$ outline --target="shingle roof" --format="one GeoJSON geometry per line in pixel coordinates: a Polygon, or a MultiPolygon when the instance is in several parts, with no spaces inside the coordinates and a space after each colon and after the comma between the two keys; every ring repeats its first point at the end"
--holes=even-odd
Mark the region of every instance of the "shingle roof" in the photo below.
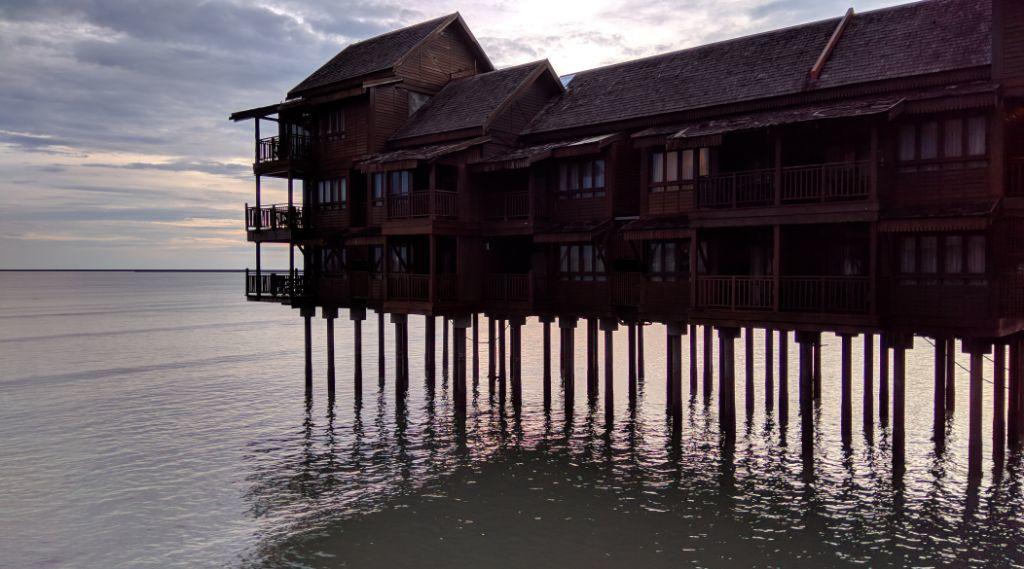
{"type": "Polygon", "coordinates": [[[372,155],[359,163],[364,167],[371,165],[413,160],[430,160],[469,148],[489,141],[488,137],[478,137],[468,140],[416,147],[412,148],[393,150],[372,155]]]}
{"type": "Polygon", "coordinates": [[[991,0],[929,0],[855,15],[829,58],[818,81],[808,85],[808,73],[840,21],[839,17],[576,73],[566,94],[543,110],[526,130],[535,133],[619,121],[845,85],[987,65],[991,60],[991,0]]]}
{"type": "Polygon", "coordinates": [[[289,98],[311,89],[343,81],[392,67],[407,53],[438,28],[456,18],[458,14],[451,14],[387,33],[349,45],[287,93],[289,98]]]}
{"type": "Polygon", "coordinates": [[[495,71],[475,75],[450,82],[424,105],[392,136],[393,140],[454,131],[483,126],[491,116],[522,84],[539,67],[548,65],[546,59],[495,71]]]}

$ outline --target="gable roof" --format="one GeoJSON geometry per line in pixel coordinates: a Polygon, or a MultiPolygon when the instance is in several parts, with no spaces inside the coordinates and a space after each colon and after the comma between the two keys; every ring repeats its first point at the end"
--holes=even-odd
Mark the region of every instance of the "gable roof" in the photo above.
{"type": "Polygon", "coordinates": [[[549,72],[553,84],[560,88],[559,80],[546,59],[490,72],[483,73],[452,81],[427,102],[392,136],[393,140],[457,131],[470,128],[486,127],[493,117],[524,87],[545,72],[549,72]]]}
{"type": "Polygon", "coordinates": [[[626,120],[859,83],[989,65],[991,60],[991,0],[930,0],[853,15],[816,82],[809,82],[809,72],[841,21],[839,17],[575,73],[565,95],[540,112],[526,131],[543,132],[626,120]]]}
{"type": "Polygon", "coordinates": [[[479,53],[483,65],[490,68],[489,61],[458,12],[423,22],[357,42],[349,45],[287,93],[290,99],[316,88],[357,78],[372,73],[389,69],[400,63],[405,56],[429,37],[454,23],[458,23],[479,53]]]}

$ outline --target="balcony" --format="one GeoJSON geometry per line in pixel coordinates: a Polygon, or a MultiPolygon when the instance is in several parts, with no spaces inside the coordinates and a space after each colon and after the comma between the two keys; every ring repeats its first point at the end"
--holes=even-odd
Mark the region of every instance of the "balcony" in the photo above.
{"type": "Polygon", "coordinates": [[[283,137],[275,136],[260,139],[257,144],[254,170],[260,174],[278,174],[291,169],[296,169],[303,165],[310,156],[311,145],[309,136],[302,134],[290,134],[283,137]]]}
{"type": "Polygon", "coordinates": [[[530,218],[530,206],[529,193],[525,191],[515,192],[495,192],[486,196],[484,207],[484,218],[490,221],[507,221],[524,220],[530,218]]]}
{"type": "Polygon", "coordinates": [[[454,219],[458,217],[458,193],[454,191],[440,190],[425,190],[402,194],[388,195],[387,200],[387,220],[416,219],[454,219]]]}
{"type": "Polygon", "coordinates": [[[870,308],[870,297],[871,281],[869,277],[815,276],[802,277],[794,276],[781,276],[780,281],[780,309],[786,311],[794,311],[812,313],[867,313],[870,308]]]}
{"type": "Polygon", "coordinates": [[[720,174],[700,178],[698,182],[697,207],[707,209],[721,209],[848,201],[867,199],[872,192],[872,175],[869,161],[856,161],[787,167],[779,169],[763,169],[720,174]]]}
{"type": "Polygon", "coordinates": [[[245,211],[245,221],[250,240],[259,241],[281,241],[286,242],[290,240],[292,233],[304,227],[303,211],[301,206],[290,206],[286,204],[279,204],[257,207],[246,204],[245,211]]]}
{"type": "Polygon", "coordinates": [[[252,300],[287,303],[287,302],[305,297],[305,279],[303,274],[297,271],[293,273],[259,272],[252,272],[246,268],[245,278],[246,282],[246,295],[248,300],[252,300]]]}
{"type": "Polygon", "coordinates": [[[392,273],[387,275],[387,300],[402,300],[425,301],[429,301],[430,285],[430,276],[426,274],[392,273]]]}
{"type": "Polygon", "coordinates": [[[697,289],[696,305],[702,308],[736,310],[772,310],[774,306],[774,297],[775,291],[773,277],[729,276],[698,276],[696,279],[697,289]]]}
{"type": "Polygon", "coordinates": [[[483,275],[483,299],[487,301],[498,302],[529,303],[532,299],[532,273],[492,273],[483,275]]]}

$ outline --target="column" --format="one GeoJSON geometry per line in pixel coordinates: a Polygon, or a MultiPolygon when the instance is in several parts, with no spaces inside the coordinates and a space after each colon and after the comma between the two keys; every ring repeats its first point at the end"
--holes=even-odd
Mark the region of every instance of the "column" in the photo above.
{"type": "Polygon", "coordinates": [[[753,415],[755,403],[754,382],[755,384],[754,371],[754,330],[751,326],[744,329],[745,357],[745,411],[747,420],[750,421],[753,415]]]}
{"type": "Polygon", "coordinates": [[[735,340],[739,335],[739,328],[719,328],[719,386],[719,410],[720,428],[726,443],[731,444],[735,439],[735,351],[735,340]]]}
{"type": "Polygon", "coordinates": [[[642,383],[645,377],[644,338],[644,329],[645,325],[642,321],[638,324],[637,335],[637,374],[638,382],[642,383]]]}
{"type": "Polygon", "coordinates": [[[577,318],[567,317],[559,317],[559,326],[562,339],[562,349],[563,373],[565,408],[566,414],[572,414],[574,398],[574,332],[577,322],[577,318]]]}
{"type": "Polygon", "coordinates": [[[765,328],[765,407],[766,413],[772,412],[774,405],[774,334],[773,329],[765,328]]]}
{"type": "Polygon", "coordinates": [[[299,311],[304,320],[304,345],[305,367],[305,387],[307,396],[312,396],[312,377],[311,320],[315,311],[315,307],[304,307],[299,311]]]}
{"type": "Polygon", "coordinates": [[[813,399],[816,404],[820,404],[822,397],[821,351],[822,344],[819,342],[813,346],[813,399]]]}
{"type": "Polygon", "coordinates": [[[598,394],[598,323],[596,319],[592,318],[588,318],[586,322],[587,326],[587,388],[588,400],[591,404],[595,404],[598,394]]]}
{"type": "Polygon", "coordinates": [[[614,420],[614,388],[613,384],[614,378],[613,349],[613,333],[618,327],[618,322],[613,319],[602,319],[600,322],[600,327],[604,334],[604,346],[605,388],[604,401],[606,428],[610,430],[612,428],[614,420]]]}
{"type": "Polygon", "coordinates": [[[799,346],[799,399],[801,426],[802,455],[804,460],[805,469],[809,471],[813,465],[814,443],[814,429],[812,405],[813,401],[813,380],[814,352],[815,346],[820,345],[821,332],[797,332],[796,339],[799,346]]]}
{"type": "Polygon", "coordinates": [[[705,324],[703,327],[703,395],[705,404],[709,403],[713,392],[713,330],[711,326],[705,324]]]}
{"type": "Polygon", "coordinates": [[[507,391],[506,360],[507,355],[506,350],[506,320],[498,319],[498,388],[499,408],[504,409],[507,391]]]}
{"type": "Polygon", "coordinates": [[[964,339],[961,344],[963,349],[970,357],[969,384],[969,426],[968,449],[968,478],[974,480],[979,480],[982,475],[982,453],[983,449],[982,436],[983,373],[984,355],[990,351],[991,344],[983,340],[975,339],[964,339]]]}
{"type": "Polygon", "coordinates": [[[488,362],[488,382],[489,396],[493,397],[495,391],[496,369],[495,336],[496,336],[495,319],[488,315],[488,338],[487,342],[488,362]]]}
{"type": "Polygon", "coordinates": [[[936,337],[934,341],[934,379],[933,402],[933,439],[938,447],[942,449],[945,438],[945,423],[946,411],[945,407],[946,393],[946,366],[947,358],[946,349],[948,344],[946,338],[936,337]]]}
{"type": "Polygon", "coordinates": [[[1006,432],[1005,417],[1006,410],[1005,403],[1006,374],[1005,369],[1006,362],[1005,351],[1005,345],[995,344],[994,363],[993,424],[992,430],[993,436],[993,457],[996,469],[1001,470],[1005,454],[1006,441],[1005,430],[1006,432]]]}
{"type": "Polygon", "coordinates": [[[353,370],[354,392],[357,403],[361,400],[362,393],[362,322],[366,316],[366,311],[365,307],[354,307],[349,310],[350,319],[353,323],[353,370]]]}
{"type": "Polygon", "coordinates": [[[395,338],[395,372],[396,402],[404,398],[404,394],[408,386],[408,379],[407,372],[408,366],[407,343],[407,315],[403,314],[391,314],[391,321],[394,326],[395,338]]]}
{"type": "Polygon", "coordinates": [[[843,446],[848,449],[852,442],[852,344],[853,334],[841,334],[841,429],[841,438],[843,446]]]}
{"type": "Polygon", "coordinates": [[[889,416],[889,389],[890,357],[889,336],[886,334],[880,334],[879,341],[879,384],[878,388],[879,392],[878,409],[880,424],[884,426],[887,424],[889,416]]]}
{"type": "Polygon", "coordinates": [[[863,428],[865,432],[869,437],[873,431],[873,424],[874,412],[873,408],[874,398],[873,372],[874,360],[873,353],[874,349],[873,334],[867,332],[864,336],[863,361],[863,401],[862,405],[863,417],[863,428]]]}
{"type": "Polygon", "coordinates": [[[449,319],[446,317],[442,318],[443,328],[442,340],[443,344],[442,349],[442,376],[445,380],[448,376],[449,366],[449,319]]]}
{"type": "Polygon", "coordinates": [[[905,351],[912,346],[913,338],[909,335],[894,335],[891,342],[893,363],[892,424],[892,443],[893,477],[901,478],[905,470],[905,351]]]}
{"type": "Polygon", "coordinates": [[[385,343],[385,328],[384,313],[381,309],[377,311],[378,319],[378,364],[379,388],[383,389],[385,385],[385,368],[386,364],[385,360],[386,356],[385,343]]]}
{"type": "Polygon", "coordinates": [[[788,404],[789,400],[788,389],[788,356],[789,334],[788,330],[779,330],[779,385],[778,400],[779,422],[780,426],[785,427],[788,422],[788,404]]]}
{"type": "Polygon", "coordinates": [[[697,325],[691,323],[689,326],[689,351],[688,356],[690,400],[695,400],[698,389],[697,343],[697,325]]]}
{"type": "Polygon", "coordinates": [[[475,391],[479,384],[479,374],[480,370],[479,365],[479,313],[472,313],[472,384],[475,391]]]}
{"type": "Polygon", "coordinates": [[[453,398],[457,418],[461,419],[465,418],[467,405],[466,359],[466,330],[470,325],[470,319],[468,315],[462,315],[452,318],[454,351],[453,398]]]}
{"type": "Polygon", "coordinates": [[[428,390],[433,391],[435,384],[436,341],[435,318],[432,314],[425,315],[424,340],[425,345],[424,358],[424,362],[426,381],[428,390]]]}
{"type": "Polygon", "coordinates": [[[636,366],[636,325],[630,322],[627,326],[627,340],[628,344],[627,357],[628,399],[631,409],[635,403],[637,383],[636,366]]]}
{"type": "Polygon", "coordinates": [[[329,400],[333,400],[335,395],[336,389],[335,356],[334,322],[337,316],[337,308],[322,308],[322,316],[326,321],[327,362],[327,373],[328,395],[329,400]]]}
{"type": "Polygon", "coordinates": [[[509,320],[510,330],[510,363],[511,395],[513,408],[517,413],[521,409],[522,397],[521,330],[525,320],[523,317],[514,317],[509,320]]]}
{"type": "Polygon", "coordinates": [[[946,384],[946,411],[948,415],[952,416],[955,410],[955,386],[956,364],[955,360],[956,348],[956,338],[948,338],[946,349],[946,374],[945,378],[946,384]]]}
{"type": "Polygon", "coordinates": [[[673,437],[677,437],[681,433],[682,419],[682,397],[681,393],[682,379],[681,359],[682,347],[682,336],[686,331],[684,323],[668,323],[666,327],[667,331],[667,345],[666,364],[668,379],[667,395],[672,421],[673,437]]]}
{"type": "Polygon", "coordinates": [[[543,396],[544,410],[549,412],[551,405],[551,325],[553,318],[549,316],[541,316],[540,321],[542,322],[543,334],[542,343],[543,341],[543,396]]]}

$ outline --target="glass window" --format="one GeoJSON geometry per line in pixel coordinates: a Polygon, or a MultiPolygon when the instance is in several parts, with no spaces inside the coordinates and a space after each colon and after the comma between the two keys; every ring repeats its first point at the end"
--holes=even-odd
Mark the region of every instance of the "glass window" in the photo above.
{"type": "Polygon", "coordinates": [[[372,198],[375,204],[378,205],[383,201],[384,189],[384,173],[374,173],[372,176],[372,198]]]}
{"type": "Polygon", "coordinates": [[[342,177],[339,181],[339,202],[343,205],[347,205],[347,177],[342,177]]]}
{"type": "Polygon", "coordinates": [[[951,274],[957,274],[963,272],[963,238],[958,235],[945,236],[945,261],[944,272],[951,274]]]}
{"type": "Polygon", "coordinates": [[[559,185],[558,187],[560,192],[564,192],[569,189],[568,178],[568,168],[567,164],[560,164],[559,167],[559,176],[558,174],[559,185]]]}
{"type": "Polygon", "coordinates": [[[708,148],[701,148],[699,151],[699,176],[708,176],[710,173],[710,152],[708,148]]]}
{"type": "Polygon", "coordinates": [[[678,174],[679,165],[678,161],[679,155],[678,151],[674,151],[666,153],[666,164],[665,181],[676,181],[679,179],[678,174]]]}
{"type": "Polygon", "coordinates": [[[669,242],[664,244],[664,272],[673,273],[677,271],[676,263],[677,247],[675,242],[669,242]]]}
{"type": "Polygon", "coordinates": [[[972,274],[981,274],[985,273],[986,267],[986,252],[985,237],[982,235],[972,235],[967,237],[967,264],[968,272],[972,274]]]}
{"type": "Polygon", "coordinates": [[[944,131],[944,157],[949,158],[954,158],[962,156],[963,150],[963,122],[959,119],[951,119],[944,122],[944,131]]]}
{"type": "Polygon", "coordinates": [[[575,163],[570,163],[568,170],[567,186],[569,190],[575,190],[579,188],[580,181],[579,170],[579,164],[574,162],[575,163]]]}
{"type": "Polygon", "coordinates": [[[904,161],[913,161],[916,157],[916,129],[914,125],[904,125],[900,127],[899,136],[899,160],[904,161]]]}
{"type": "Polygon", "coordinates": [[[906,274],[912,274],[916,273],[916,239],[911,236],[903,237],[900,258],[900,272],[906,274]]]}
{"type": "Polygon", "coordinates": [[[663,152],[655,152],[651,154],[651,181],[655,183],[659,183],[664,181],[664,158],[665,156],[663,152]]]}
{"type": "Polygon", "coordinates": [[[920,262],[921,272],[927,274],[933,274],[937,272],[938,268],[938,238],[935,236],[922,236],[920,239],[920,262]]]}
{"type": "Polygon", "coordinates": [[[681,180],[693,180],[694,176],[694,150],[683,150],[681,156],[681,180]]]}
{"type": "Polygon", "coordinates": [[[560,248],[560,271],[564,274],[569,272],[569,246],[561,245],[560,248]]]}
{"type": "Polygon", "coordinates": [[[574,273],[578,273],[580,269],[579,246],[570,246],[570,261],[569,268],[570,272],[574,273]]]}
{"type": "Polygon", "coordinates": [[[590,189],[594,187],[593,180],[593,169],[591,163],[583,163],[581,166],[583,171],[582,186],[585,189],[590,189]]]}
{"type": "Polygon", "coordinates": [[[972,156],[976,156],[985,155],[987,151],[987,122],[985,117],[974,117],[969,119],[967,124],[968,144],[968,153],[972,156]]]}
{"type": "Polygon", "coordinates": [[[599,159],[594,162],[594,188],[604,188],[605,184],[605,163],[603,159],[599,159]]]}
{"type": "Polygon", "coordinates": [[[922,123],[920,133],[920,159],[925,160],[934,159],[938,157],[938,123],[934,121],[922,123]]]}

